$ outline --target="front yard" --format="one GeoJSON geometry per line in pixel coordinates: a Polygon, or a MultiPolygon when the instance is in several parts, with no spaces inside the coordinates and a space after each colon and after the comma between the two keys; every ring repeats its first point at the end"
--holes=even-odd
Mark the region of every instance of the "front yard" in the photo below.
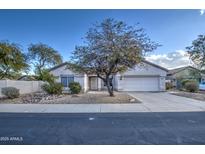
{"type": "Polygon", "coordinates": [[[65,94],[59,95],[50,95],[43,93],[36,93],[23,95],[18,98],[12,99],[0,99],[0,103],[3,104],[118,104],[135,103],[139,103],[141,102],[137,100],[131,96],[125,93],[115,92],[115,97],[110,97],[107,92],[99,92],[95,91],[97,92],[89,92],[84,94],[72,95],[65,94]]]}
{"type": "Polygon", "coordinates": [[[177,91],[179,90],[175,91],[170,91],[170,95],[171,94],[184,97],[191,98],[196,100],[205,101],[205,92],[203,91],[201,91],[194,93],[182,91],[177,91]]]}

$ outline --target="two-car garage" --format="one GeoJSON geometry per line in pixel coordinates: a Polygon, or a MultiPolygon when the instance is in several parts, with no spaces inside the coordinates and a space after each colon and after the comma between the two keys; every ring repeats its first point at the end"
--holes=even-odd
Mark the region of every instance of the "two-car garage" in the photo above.
{"type": "Polygon", "coordinates": [[[143,65],[136,65],[136,67],[129,69],[125,72],[121,74],[117,74],[115,78],[115,89],[119,91],[164,91],[165,89],[165,81],[167,70],[167,69],[152,63],[144,60],[142,64],[143,65]]]}
{"type": "Polygon", "coordinates": [[[159,78],[158,76],[153,77],[145,76],[144,77],[138,76],[125,76],[123,79],[122,84],[121,82],[123,90],[124,91],[160,91],[159,78]]]}

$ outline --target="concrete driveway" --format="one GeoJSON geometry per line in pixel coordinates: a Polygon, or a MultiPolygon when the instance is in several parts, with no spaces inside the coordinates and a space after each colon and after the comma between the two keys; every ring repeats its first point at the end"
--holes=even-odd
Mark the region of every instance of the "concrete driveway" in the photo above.
{"type": "Polygon", "coordinates": [[[167,92],[154,93],[148,92],[129,92],[128,94],[136,98],[142,102],[141,105],[151,112],[178,112],[205,111],[205,102],[179,96],[173,95],[167,92]]]}

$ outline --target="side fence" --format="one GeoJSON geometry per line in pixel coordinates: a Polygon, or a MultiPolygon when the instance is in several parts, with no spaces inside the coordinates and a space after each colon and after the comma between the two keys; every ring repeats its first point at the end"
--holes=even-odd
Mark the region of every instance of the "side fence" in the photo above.
{"type": "Polygon", "coordinates": [[[14,87],[20,90],[20,94],[24,94],[29,93],[41,91],[41,86],[43,83],[43,81],[27,81],[11,80],[0,80],[0,97],[1,97],[4,95],[1,93],[1,89],[5,87],[14,87]]]}

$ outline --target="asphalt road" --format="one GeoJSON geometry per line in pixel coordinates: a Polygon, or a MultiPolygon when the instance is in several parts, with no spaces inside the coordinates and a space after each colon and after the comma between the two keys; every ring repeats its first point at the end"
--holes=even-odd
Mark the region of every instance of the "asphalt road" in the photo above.
{"type": "Polygon", "coordinates": [[[132,113],[86,114],[51,114],[9,113],[0,113],[0,144],[75,144],[140,144],[205,144],[205,112],[184,112],[154,113],[148,112],[150,113],[132,113]]]}

